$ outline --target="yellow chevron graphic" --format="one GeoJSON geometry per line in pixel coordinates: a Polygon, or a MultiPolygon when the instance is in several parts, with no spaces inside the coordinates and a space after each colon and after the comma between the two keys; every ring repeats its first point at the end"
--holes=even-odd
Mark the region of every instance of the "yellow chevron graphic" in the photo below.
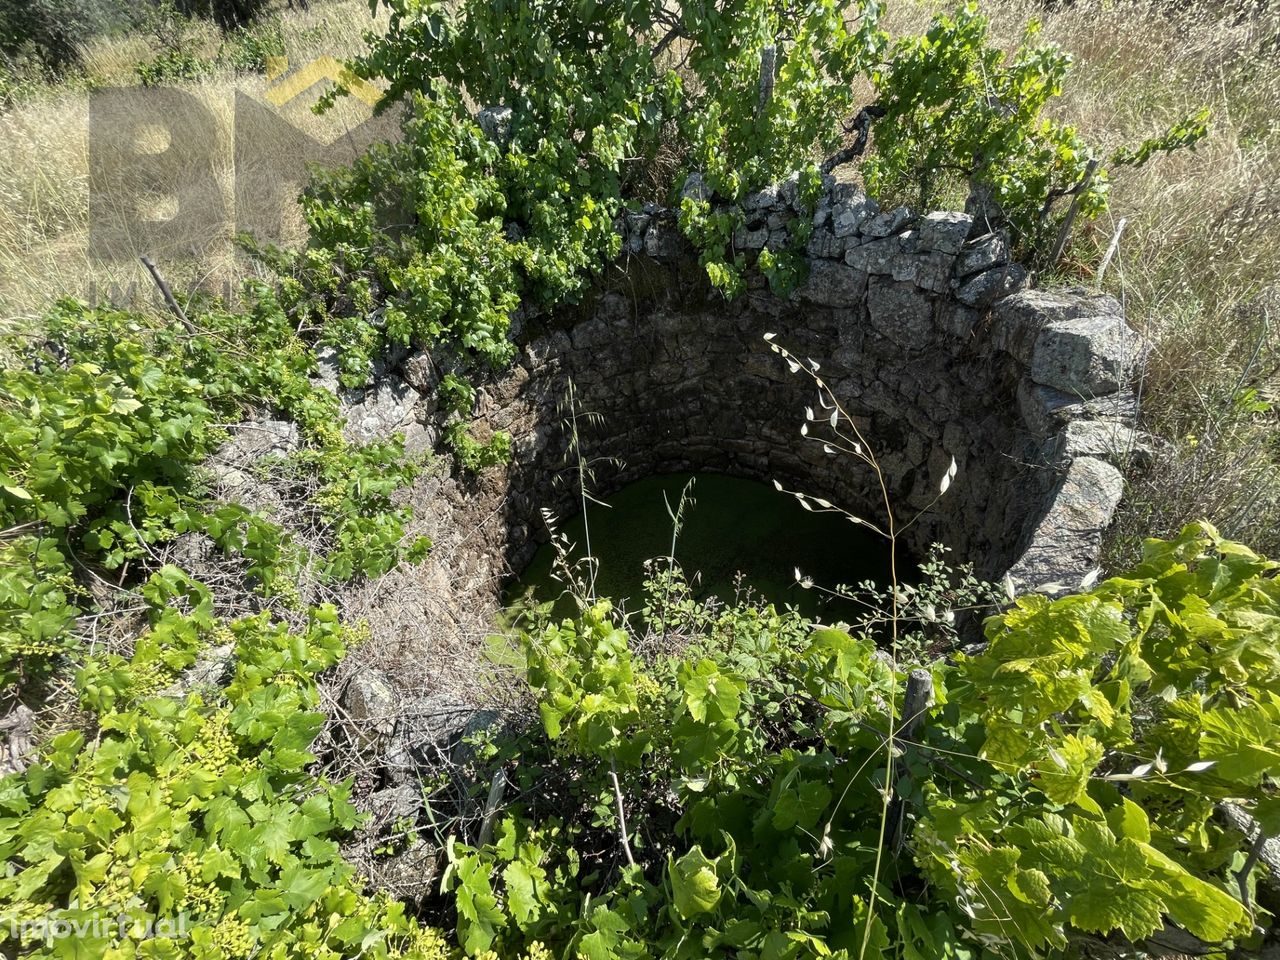
{"type": "MultiPolygon", "coordinates": [[[[344,87],[351,93],[371,107],[377,106],[382,94],[372,85],[357,76],[331,56],[322,56],[311,61],[269,89],[264,97],[275,106],[282,106],[323,80],[328,79],[344,87]]],[[[268,76],[273,79],[284,74],[288,68],[288,57],[272,57],[268,63],[268,76]]]]}

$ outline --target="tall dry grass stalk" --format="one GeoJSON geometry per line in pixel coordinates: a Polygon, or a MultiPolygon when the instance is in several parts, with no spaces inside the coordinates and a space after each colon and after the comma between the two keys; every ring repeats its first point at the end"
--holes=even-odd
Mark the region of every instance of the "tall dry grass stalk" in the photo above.
{"type": "MultiPolygon", "coordinates": [[[[1104,285],[1123,300],[1130,318],[1152,345],[1142,393],[1144,425],[1161,439],[1154,466],[1130,477],[1128,493],[1108,542],[1112,562],[1131,560],[1144,536],[1170,536],[1188,522],[1207,517],[1225,533],[1274,555],[1280,548],[1280,484],[1277,404],[1280,394],[1280,156],[1280,5],[1273,0],[1183,4],[1086,1],[1057,9],[1045,17],[1045,34],[1077,56],[1076,79],[1058,108],[1092,140],[1109,149],[1151,135],[1204,104],[1213,110],[1212,134],[1197,149],[1159,158],[1138,171],[1120,171],[1113,188],[1110,214],[1079,238],[1074,279],[1092,280],[1092,270],[1123,219],[1128,221],[1104,285]]],[[[993,9],[1012,12],[1013,6],[1001,3],[993,9]]]]}

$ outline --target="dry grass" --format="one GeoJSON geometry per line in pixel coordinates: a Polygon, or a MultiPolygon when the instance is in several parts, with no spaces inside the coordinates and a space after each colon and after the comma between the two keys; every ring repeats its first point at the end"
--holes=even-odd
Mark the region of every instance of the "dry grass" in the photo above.
{"type": "MultiPolygon", "coordinates": [[[[90,99],[94,88],[137,85],[135,66],[156,56],[155,43],[136,35],[99,38],[84,49],[85,76],[75,84],[36,91],[9,112],[0,114],[0,332],[26,330],[57,296],[106,297],[122,305],[153,301],[149,280],[132,254],[156,253],[176,290],[202,286],[214,292],[232,290],[248,268],[232,244],[236,224],[218,212],[233,210],[235,187],[233,141],[236,92],[260,101],[270,83],[266,77],[221,67],[205,78],[180,86],[201,105],[189,115],[171,114],[168,141],[184,161],[158,182],[135,162],[113,165],[118,174],[106,190],[95,185],[95,195],[110,204],[140,204],[146,216],[162,217],[172,212],[174,195],[196,175],[217,187],[184,211],[197,228],[180,244],[155,252],[140,238],[133,249],[114,261],[95,256],[90,249],[90,99]]],[[[309,11],[281,11],[281,27],[290,61],[295,67],[323,54],[342,59],[363,49],[363,32],[376,26],[364,0],[315,1],[309,11]]],[[[370,117],[368,107],[351,97],[322,118],[309,111],[312,94],[287,104],[281,111],[295,127],[323,141],[356,148],[343,137],[370,117]]],[[[241,171],[287,169],[297,161],[297,148],[285,139],[269,139],[241,171]]],[[[285,202],[277,241],[296,244],[305,234],[298,206],[290,199],[285,202]]],[[[197,52],[212,59],[220,41],[213,27],[196,27],[197,52]]],[[[247,207],[257,211],[276,200],[273,190],[256,197],[251,190],[247,207]]],[[[378,127],[385,135],[393,129],[390,118],[378,127]]]]}
{"type": "MultiPolygon", "coordinates": [[[[1078,236],[1061,277],[1042,278],[1042,282],[1096,283],[1095,266],[1124,221],[1118,254],[1102,284],[1124,301],[1130,321],[1147,336],[1151,350],[1142,390],[1144,426],[1162,441],[1153,467],[1130,475],[1128,493],[1108,538],[1107,559],[1113,566],[1133,559],[1144,536],[1167,536],[1194,519],[1208,518],[1225,534],[1280,554],[1280,424],[1271,403],[1280,403],[1280,223],[1280,4],[1274,0],[1174,3],[1169,0],[1083,0],[1046,6],[1031,0],[986,0],[979,5],[991,19],[993,40],[1011,50],[1034,17],[1043,23],[1042,37],[1072,53],[1076,64],[1066,91],[1053,107],[1056,116],[1075,125],[1105,153],[1157,134],[1203,105],[1212,109],[1211,135],[1194,150],[1157,158],[1140,170],[1118,170],[1112,185],[1110,213],[1078,236]]],[[[952,5],[926,0],[890,6],[889,29],[898,34],[922,30],[934,12],[952,5]]]]}
{"type": "Polygon", "coordinates": [[[1273,554],[1280,551],[1280,473],[1277,469],[1277,414],[1269,405],[1280,398],[1280,297],[1261,295],[1280,280],[1280,54],[1280,6],[1273,2],[1190,5],[1115,3],[1085,0],[1047,16],[1044,33],[1077,56],[1076,81],[1059,110],[1107,149],[1150,136],[1203,104],[1213,111],[1212,133],[1194,152],[1185,151],[1116,175],[1110,214],[1082,237],[1076,249],[1082,264],[1095,264],[1123,220],[1127,222],[1106,287],[1124,300],[1130,320],[1149,337],[1152,349],[1143,388],[1145,426],[1165,442],[1152,469],[1130,477],[1128,496],[1109,539],[1112,562],[1131,559],[1144,535],[1168,536],[1189,521],[1205,517],[1226,533],[1273,554]]]}

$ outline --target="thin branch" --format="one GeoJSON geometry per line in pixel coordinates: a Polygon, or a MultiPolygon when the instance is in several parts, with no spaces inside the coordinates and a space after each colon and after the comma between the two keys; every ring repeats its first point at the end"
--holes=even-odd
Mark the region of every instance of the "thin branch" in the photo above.
{"type": "Polygon", "coordinates": [[[131,507],[132,495],[135,489],[131,486],[127,492],[125,505],[127,520],[131,529],[137,537],[138,541],[155,562],[161,566],[164,566],[164,561],[158,555],[147,540],[144,534],[139,529],[134,522],[131,507]]]}
{"type": "Polygon", "coordinates": [[[610,760],[610,776],[614,790],[618,813],[621,843],[628,863],[632,868],[636,866],[629,841],[624,809],[624,804],[616,769],[616,762],[611,755],[610,760]]]}
{"type": "Polygon", "coordinates": [[[144,255],[139,258],[143,265],[149,272],[167,304],[180,321],[187,333],[194,335],[196,331],[174,296],[168,284],[161,275],[154,261],[148,255],[144,255]]]}
{"type": "Polygon", "coordinates": [[[1249,360],[1244,367],[1232,393],[1233,405],[1243,389],[1269,337],[1270,331],[1270,311],[1264,303],[1261,313],[1261,330],[1249,360]]]}
{"type": "Polygon", "coordinates": [[[1252,912],[1251,900],[1249,892],[1248,881],[1251,873],[1261,857],[1267,839],[1260,830],[1252,843],[1246,859],[1240,870],[1236,873],[1236,877],[1239,889],[1241,901],[1246,910],[1252,912]]]}
{"type": "Polygon", "coordinates": [[[1050,254],[1048,262],[1050,266],[1056,265],[1059,261],[1064,252],[1077,216],[1085,193],[1094,176],[1099,165],[1099,161],[1094,159],[1089,161],[1083,178],[1073,191],[1074,198],[1061,227],[1055,244],[1050,254]]]}
{"type": "Polygon", "coordinates": [[[0,540],[13,539],[24,535],[27,530],[40,530],[44,525],[44,521],[40,520],[35,520],[18,524],[4,529],[0,529],[0,540]]]}
{"type": "MultiPolygon", "coordinates": [[[[1227,802],[1218,803],[1217,811],[1230,827],[1242,834],[1251,844],[1247,860],[1237,875],[1243,895],[1244,886],[1257,862],[1261,861],[1268,869],[1268,883],[1273,887],[1280,887],[1280,844],[1280,840],[1267,837],[1260,825],[1250,814],[1237,805],[1227,802]]],[[[1242,900],[1248,905],[1248,900],[1242,896],[1242,900]]]]}
{"type": "Polygon", "coordinates": [[[1080,180],[1070,188],[1056,188],[1049,190],[1039,213],[1038,222],[1041,226],[1045,223],[1055,203],[1061,198],[1070,196],[1075,197],[1083,193],[1094,174],[1098,165],[1098,160],[1091,160],[1080,180]]]}
{"type": "Polygon", "coordinates": [[[676,25],[667,32],[654,48],[651,54],[651,60],[657,60],[675,40],[687,36],[681,25],[676,25]]]}

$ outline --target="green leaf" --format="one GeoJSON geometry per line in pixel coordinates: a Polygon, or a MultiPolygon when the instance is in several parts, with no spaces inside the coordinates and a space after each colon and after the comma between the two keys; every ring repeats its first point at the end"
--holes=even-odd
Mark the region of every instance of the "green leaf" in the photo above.
{"type": "Polygon", "coordinates": [[[1262,775],[1280,775],[1280,702],[1250,704],[1239,708],[1210,710],[1205,712],[1202,720],[1203,730],[1199,747],[1199,759],[1216,761],[1216,775],[1225,779],[1250,783],[1257,782],[1262,775]]]}
{"type": "Polygon", "coordinates": [[[458,913],[458,928],[459,938],[467,951],[472,954],[480,953],[488,949],[505,923],[505,917],[499,908],[490,884],[489,865],[478,855],[467,855],[455,861],[455,901],[458,913]]]}
{"type": "Polygon", "coordinates": [[[283,803],[271,808],[267,816],[250,831],[250,842],[265,855],[270,862],[281,866],[285,862],[290,844],[293,838],[293,821],[297,814],[291,804],[283,803]]]}
{"type": "Polygon", "coordinates": [[[1272,838],[1280,834],[1280,794],[1266,797],[1262,797],[1257,801],[1253,811],[1253,816],[1258,821],[1262,833],[1272,838]]]}
{"type": "Polygon", "coordinates": [[[1240,902],[1220,888],[1194,876],[1167,856],[1148,844],[1143,844],[1142,849],[1152,867],[1155,880],[1163,885],[1166,891],[1166,911],[1172,920],[1206,943],[1220,943],[1232,936],[1248,933],[1250,925],[1248,915],[1240,902]]]}
{"type": "Polygon", "coordinates": [[[623,916],[603,905],[593,908],[587,919],[593,929],[581,938],[578,944],[577,955],[590,960],[617,960],[623,933],[630,929],[623,916]]]}
{"type": "Polygon", "coordinates": [[[1104,823],[1076,818],[1073,822],[1077,839],[1086,852],[1082,873],[1084,879],[1075,885],[1067,904],[1068,914],[1073,924],[1081,930],[1106,934],[1119,928],[1128,939],[1136,941],[1143,939],[1162,927],[1165,904],[1158,885],[1151,885],[1152,868],[1141,844],[1127,838],[1117,840],[1104,823]]]}
{"type": "Polygon", "coordinates": [[[24,501],[29,501],[33,499],[32,495],[25,487],[7,483],[0,484],[0,489],[16,499],[24,501]]]}
{"type": "Polygon", "coordinates": [[[1048,798],[1055,803],[1067,805],[1077,802],[1084,796],[1090,776],[1104,754],[1102,744],[1088,736],[1079,737],[1072,734],[1055,744],[1050,744],[1048,748],[1049,756],[1047,760],[1036,762],[1035,767],[1039,774],[1038,785],[1048,798]]]}
{"type": "Polygon", "coordinates": [[[1123,797],[1120,805],[1107,812],[1107,821],[1113,832],[1120,837],[1126,837],[1143,844],[1149,843],[1151,839],[1151,828],[1147,813],[1137,804],[1127,797],[1123,797]]]}
{"type": "Polygon", "coordinates": [[[541,916],[543,904],[538,894],[536,885],[545,877],[544,871],[521,860],[514,860],[502,871],[506,892],[508,909],[518,925],[523,929],[528,927],[541,916]]]}
{"type": "Polygon", "coordinates": [[[328,869],[312,869],[301,863],[288,866],[281,872],[279,886],[285,901],[292,909],[300,911],[306,909],[322,895],[331,882],[332,871],[328,869]]]}
{"type": "Polygon", "coordinates": [[[682,663],[680,670],[680,681],[684,692],[686,709],[698,723],[732,719],[737,715],[740,697],[745,688],[738,680],[720,670],[714,662],[703,658],[693,669],[682,663]]]}
{"type": "Polygon", "coordinates": [[[777,829],[787,831],[799,826],[800,831],[811,832],[830,803],[831,791],[823,784],[813,781],[802,781],[797,784],[790,785],[781,791],[774,807],[771,824],[777,829]]]}
{"type": "Polygon", "coordinates": [[[716,862],[708,859],[699,846],[696,845],[678,860],[673,861],[669,854],[667,874],[672,887],[674,909],[684,920],[714,910],[723,893],[716,872],[716,862]]]}

